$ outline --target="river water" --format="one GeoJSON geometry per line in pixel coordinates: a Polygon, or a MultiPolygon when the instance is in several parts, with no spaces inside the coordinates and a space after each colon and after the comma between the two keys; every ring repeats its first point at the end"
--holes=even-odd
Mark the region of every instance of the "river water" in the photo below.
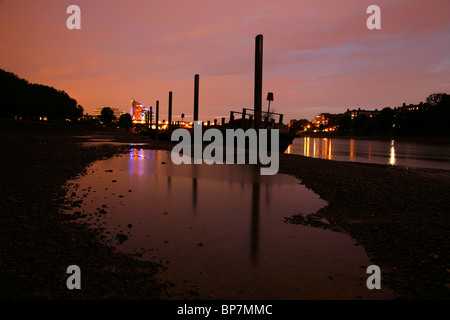
{"type": "Polygon", "coordinates": [[[360,162],[410,167],[450,170],[450,144],[436,144],[417,142],[389,140],[376,140],[333,138],[314,138],[304,137],[294,139],[293,144],[288,147],[286,153],[298,154],[310,157],[342,161],[360,162]]]}
{"type": "Polygon", "coordinates": [[[391,297],[388,291],[368,290],[366,284],[366,268],[370,263],[363,247],[358,245],[349,235],[329,230],[287,223],[284,219],[298,213],[311,214],[328,204],[303,185],[296,178],[287,175],[261,176],[258,168],[250,165],[225,165],[221,164],[205,165],[173,165],[168,151],[139,149],[137,145],[129,154],[95,162],[84,175],[67,183],[67,194],[71,201],[82,200],[81,206],[68,210],[67,214],[82,213],[81,222],[88,222],[91,227],[102,227],[103,241],[120,251],[128,253],[138,253],[142,258],[158,262],[167,268],[159,274],[161,280],[173,283],[173,298],[181,298],[188,292],[201,299],[382,299],[391,297]]]}

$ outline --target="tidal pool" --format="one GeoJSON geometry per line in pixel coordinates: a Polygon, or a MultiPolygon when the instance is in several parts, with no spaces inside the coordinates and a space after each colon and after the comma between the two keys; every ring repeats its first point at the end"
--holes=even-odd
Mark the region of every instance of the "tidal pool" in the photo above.
{"type": "Polygon", "coordinates": [[[80,222],[87,222],[93,227],[101,227],[103,241],[123,252],[140,254],[141,258],[161,263],[166,267],[159,275],[162,280],[173,283],[173,298],[193,297],[203,299],[377,299],[392,298],[387,290],[369,290],[366,285],[366,269],[370,262],[362,246],[357,246],[355,240],[345,234],[307,226],[286,223],[283,219],[297,213],[311,214],[328,204],[294,178],[288,175],[261,176],[259,168],[249,165],[225,165],[221,164],[205,165],[173,165],[168,151],[139,149],[135,148],[129,154],[95,162],[86,174],[67,184],[68,199],[81,205],[67,211],[68,214],[81,213],[80,222]]]}

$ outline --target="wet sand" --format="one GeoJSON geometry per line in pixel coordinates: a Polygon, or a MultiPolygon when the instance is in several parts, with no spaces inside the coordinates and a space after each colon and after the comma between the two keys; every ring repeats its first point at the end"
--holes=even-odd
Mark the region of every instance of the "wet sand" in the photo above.
{"type": "Polygon", "coordinates": [[[281,172],[295,175],[309,188],[319,195],[330,204],[306,220],[298,216],[288,217],[290,222],[325,227],[318,220],[323,217],[330,221],[333,229],[348,233],[364,246],[372,262],[380,267],[382,272],[382,284],[387,285],[395,291],[400,299],[446,299],[450,298],[449,240],[450,200],[448,193],[450,186],[450,171],[415,169],[408,170],[399,167],[332,161],[285,154],[281,158],[281,172]]]}
{"type": "MultiPolygon", "coordinates": [[[[1,223],[3,227],[0,236],[2,243],[0,264],[2,271],[0,296],[4,299],[166,299],[165,284],[157,283],[155,275],[160,266],[118,253],[96,241],[96,234],[84,227],[65,222],[70,218],[60,213],[64,195],[63,185],[70,179],[84,172],[89,163],[129,151],[129,146],[121,145],[83,147],[76,143],[89,141],[92,137],[120,142],[139,143],[150,142],[148,148],[171,150],[172,144],[122,132],[95,132],[84,128],[30,123],[20,124],[2,121],[0,132],[0,170],[1,223]],[[67,277],[65,268],[71,264],[90,265],[83,273],[82,291],[68,291],[65,282],[67,277]]],[[[380,266],[382,273],[382,284],[391,287],[399,299],[448,299],[450,295],[449,239],[450,201],[448,194],[450,187],[450,172],[435,170],[408,170],[386,166],[340,162],[283,154],[280,158],[280,172],[294,175],[330,204],[305,220],[298,216],[286,217],[287,223],[301,223],[348,233],[365,248],[372,263],[380,266]],[[320,223],[320,216],[331,222],[331,226],[325,226],[320,223]]]]}

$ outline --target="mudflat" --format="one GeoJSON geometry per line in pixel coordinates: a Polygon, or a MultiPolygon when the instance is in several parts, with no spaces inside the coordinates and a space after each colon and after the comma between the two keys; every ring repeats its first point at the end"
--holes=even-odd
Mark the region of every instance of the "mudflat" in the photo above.
{"type": "MultiPolygon", "coordinates": [[[[0,217],[2,228],[0,235],[1,247],[1,271],[0,296],[4,299],[165,299],[168,295],[168,284],[160,283],[156,275],[162,266],[119,253],[99,242],[95,231],[81,225],[70,223],[71,217],[61,214],[65,193],[63,186],[66,181],[84,172],[92,162],[130,151],[131,145],[80,145],[93,137],[117,142],[148,143],[144,148],[170,150],[174,144],[126,132],[116,131],[95,131],[83,126],[6,121],[0,122],[0,217]],[[84,265],[82,290],[68,290],[66,268],[73,264],[84,265]]],[[[350,234],[365,248],[372,263],[380,267],[382,274],[382,284],[391,288],[399,299],[446,299],[450,298],[449,232],[450,210],[450,171],[415,169],[314,159],[298,155],[282,154],[280,158],[280,172],[293,175],[330,204],[318,212],[286,217],[286,223],[299,223],[350,234]],[[323,224],[324,217],[330,224],[323,224]]]]}

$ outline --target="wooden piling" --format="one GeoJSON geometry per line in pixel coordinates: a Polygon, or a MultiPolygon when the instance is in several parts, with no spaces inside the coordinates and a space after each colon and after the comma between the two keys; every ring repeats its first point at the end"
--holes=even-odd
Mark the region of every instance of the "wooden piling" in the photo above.
{"type": "Polygon", "coordinates": [[[194,121],[198,121],[199,101],[199,75],[197,74],[195,75],[194,92],[194,121]]]}
{"type": "Polygon", "coordinates": [[[170,129],[172,125],[172,91],[169,92],[169,96],[168,113],[168,128],[170,129]]]}
{"type": "Polygon", "coordinates": [[[262,84],[263,62],[263,35],[261,34],[256,37],[255,42],[255,72],[254,95],[254,127],[257,131],[260,127],[262,107],[262,84]]]}
{"type": "Polygon", "coordinates": [[[157,100],[156,103],[156,113],[155,117],[156,125],[156,129],[158,132],[159,126],[159,100],[157,100]]]}
{"type": "Polygon", "coordinates": [[[150,129],[152,129],[153,117],[153,110],[151,106],[150,108],[150,112],[149,116],[150,120],[149,121],[150,125],[150,129]]]}

